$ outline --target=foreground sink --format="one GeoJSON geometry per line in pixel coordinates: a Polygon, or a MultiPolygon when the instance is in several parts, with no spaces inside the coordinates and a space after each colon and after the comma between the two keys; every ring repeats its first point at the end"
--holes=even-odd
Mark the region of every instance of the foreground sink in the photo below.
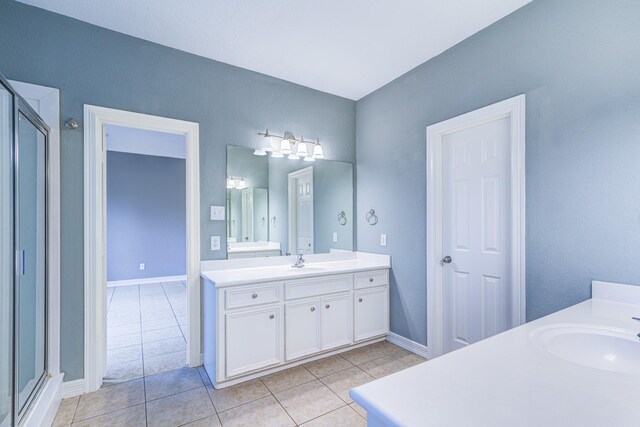
{"type": "Polygon", "coordinates": [[[308,267],[307,266],[300,268],[294,267],[290,267],[290,270],[295,271],[302,272],[300,273],[309,272],[318,272],[325,271],[328,269],[321,267],[308,267]]]}
{"type": "Polygon", "coordinates": [[[533,341],[538,343],[550,353],[565,360],[584,366],[602,370],[623,373],[640,374],[640,340],[634,331],[591,325],[569,324],[555,324],[538,328],[532,331],[530,336],[533,341]]]}

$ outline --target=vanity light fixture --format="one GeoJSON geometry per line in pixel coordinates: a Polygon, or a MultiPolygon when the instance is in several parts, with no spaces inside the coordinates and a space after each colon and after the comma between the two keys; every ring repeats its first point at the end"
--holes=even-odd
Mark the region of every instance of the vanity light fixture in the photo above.
{"type": "Polygon", "coordinates": [[[283,136],[271,134],[268,129],[264,132],[257,132],[266,139],[254,150],[254,155],[263,156],[271,152],[271,157],[278,158],[286,157],[291,160],[302,159],[309,162],[313,162],[317,159],[325,159],[324,152],[319,140],[313,141],[305,140],[303,136],[299,139],[295,138],[292,132],[286,131],[283,136]],[[276,141],[277,138],[281,141],[276,141]]]}
{"type": "Polygon", "coordinates": [[[227,177],[226,182],[226,188],[229,189],[243,189],[247,188],[246,182],[244,178],[227,177]]]}
{"type": "Polygon", "coordinates": [[[229,177],[227,177],[226,184],[226,188],[228,189],[232,189],[236,187],[235,184],[235,180],[229,177]]]}

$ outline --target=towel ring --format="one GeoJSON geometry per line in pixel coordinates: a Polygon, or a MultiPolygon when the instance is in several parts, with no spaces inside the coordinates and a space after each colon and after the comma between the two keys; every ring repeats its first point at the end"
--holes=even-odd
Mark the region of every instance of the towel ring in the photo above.
{"type": "Polygon", "coordinates": [[[341,211],[338,216],[338,221],[341,226],[345,226],[347,224],[347,220],[346,215],[344,211],[341,211]]]}
{"type": "Polygon", "coordinates": [[[264,217],[261,217],[261,227],[263,227],[264,229],[266,221],[264,217]]]}
{"type": "Polygon", "coordinates": [[[274,215],[271,219],[271,224],[273,228],[277,228],[277,220],[275,216],[274,215]]]}
{"type": "Polygon", "coordinates": [[[378,222],[378,217],[376,214],[374,209],[370,209],[367,213],[366,215],[366,219],[369,224],[372,225],[372,226],[377,224],[378,222]]]}

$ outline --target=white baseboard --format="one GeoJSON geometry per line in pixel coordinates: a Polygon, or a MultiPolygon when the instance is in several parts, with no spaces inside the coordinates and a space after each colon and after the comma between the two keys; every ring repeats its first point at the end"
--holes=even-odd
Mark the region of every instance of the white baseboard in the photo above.
{"type": "Polygon", "coordinates": [[[113,287],[135,285],[148,284],[152,284],[164,282],[184,281],[188,279],[186,275],[182,275],[178,276],[168,276],[151,278],[135,279],[124,280],[116,281],[107,281],[107,287],[113,287]]]}
{"type": "Polygon", "coordinates": [[[427,347],[423,345],[404,337],[392,332],[390,332],[386,339],[391,343],[409,351],[425,358],[427,358],[427,347]]]}
{"type": "Polygon", "coordinates": [[[84,379],[79,379],[71,381],[62,383],[61,388],[61,396],[63,399],[77,396],[85,393],[85,383],[84,379]]]}
{"type": "Polygon", "coordinates": [[[21,426],[28,427],[35,427],[51,425],[53,422],[61,401],[60,392],[60,388],[64,374],[59,374],[55,376],[47,378],[45,383],[40,391],[29,412],[21,422],[21,426]]]}

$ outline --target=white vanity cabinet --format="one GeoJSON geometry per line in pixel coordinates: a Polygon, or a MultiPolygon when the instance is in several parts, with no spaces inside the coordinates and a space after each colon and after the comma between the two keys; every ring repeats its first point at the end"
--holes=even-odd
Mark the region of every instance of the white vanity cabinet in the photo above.
{"type": "Polygon", "coordinates": [[[389,331],[388,268],[383,267],[370,270],[336,274],[310,274],[306,278],[304,269],[297,272],[296,277],[287,277],[265,282],[257,279],[227,286],[219,279],[216,283],[203,274],[204,310],[204,366],[215,387],[221,388],[344,351],[386,338],[389,331]]]}

